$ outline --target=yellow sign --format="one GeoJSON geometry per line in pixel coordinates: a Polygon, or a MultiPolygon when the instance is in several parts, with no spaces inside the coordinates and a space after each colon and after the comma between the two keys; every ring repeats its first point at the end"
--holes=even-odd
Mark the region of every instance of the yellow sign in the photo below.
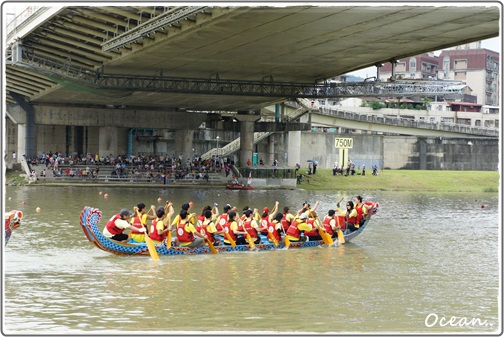
{"type": "Polygon", "coordinates": [[[353,148],[353,138],[335,138],[335,147],[337,148],[344,149],[353,148]]]}

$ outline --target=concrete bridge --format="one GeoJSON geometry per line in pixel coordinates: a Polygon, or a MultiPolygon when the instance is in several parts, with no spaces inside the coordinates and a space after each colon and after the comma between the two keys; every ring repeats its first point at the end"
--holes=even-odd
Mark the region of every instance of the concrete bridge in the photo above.
{"type": "MultiPolygon", "coordinates": [[[[134,127],[148,122],[159,128],[165,125],[180,129],[176,148],[186,155],[192,153],[191,129],[203,120],[193,112],[202,111],[220,115],[232,111],[240,126],[241,160],[251,157],[255,124],[260,117],[260,108],[283,103],[288,96],[284,90],[268,95],[264,88],[299,88],[298,84],[311,84],[310,91],[326,79],[358,69],[430,51],[497,36],[499,32],[499,6],[431,6],[419,5],[369,6],[339,4],[332,6],[278,6],[272,5],[252,7],[234,6],[190,6],[172,7],[150,6],[93,6],[29,7],[30,13],[22,13],[7,29],[6,103],[18,105],[24,111],[26,124],[18,130],[15,148],[32,156],[37,152],[37,131],[35,121],[56,113],[62,117],[62,129],[76,121],[82,126],[96,127],[94,139],[85,147],[92,152],[114,153],[114,138],[120,137],[108,123],[115,122],[117,127],[134,127]],[[187,89],[156,90],[140,90],[146,81],[180,79],[187,89]],[[81,81],[83,74],[95,80],[126,78],[121,84],[89,86],[81,81]],[[222,87],[223,95],[213,91],[187,88],[201,80],[222,87]],[[258,94],[250,91],[252,85],[263,88],[258,94]],[[228,90],[230,84],[240,89],[228,90]]],[[[323,90],[313,91],[307,97],[329,94],[323,90]]],[[[343,95],[349,91],[344,88],[334,95],[343,95]]],[[[74,143],[84,142],[84,132],[74,143]]]]}

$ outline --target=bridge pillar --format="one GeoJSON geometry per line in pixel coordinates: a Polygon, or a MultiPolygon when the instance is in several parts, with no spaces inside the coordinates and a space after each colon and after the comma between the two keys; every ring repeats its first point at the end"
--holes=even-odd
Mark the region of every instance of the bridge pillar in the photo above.
{"type": "Polygon", "coordinates": [[[268,138],[268,158],[269,162],[267,164],[272,166],[275,158],[275,140],[276,136],[277,135],[273,134],[268,138]]]}
{"type": "Polygon", "coordinates": [[[301,156],[300,151],[301,153],[301,131],[291,131],[289,132],[288,133],[288,151],[287,149],[288,157],[288,166],[293,167],[294,167],[297,162],[301,165],[300,161],[301,156]]]}
{"type": "Polygon", "coordinates": [[[183,154],[182,164],[186,162],[188,158],[192,160],[193,156],[193,144],[194,130],[186,129],[176,129],[175,132],[175,146],[177,159],[180,154],[183,154]]]}
{"type": "MultiPolygon", "coordinates": [[[[28,154],[26,151],[26,125],[24,124],[17,124],[17,145],[16,150],[17,162],[20,163],[23,155],[27,155],[28,158],[28,154]]],[[[12,160],[12,153],[9,153],[9,160],[13,161],[12,160]]]]}
{"type": "Polygon", "coordinates": [[[111,154],[115,156],[118,155],[118,146],[117,127],[99,127],[99,137],[98,152],[99,156],[107,156],[111,154]]]}
{"type": "Polygon", "coordinates": [[[240,150],[239,161],[238,166],[245,166],[248,160],[252,161],[254,145],[254,123],[260,119],[260,115],[253,113],[254,114],[242,113],[238,112],[236,118],[240,123],[240,150]]]}

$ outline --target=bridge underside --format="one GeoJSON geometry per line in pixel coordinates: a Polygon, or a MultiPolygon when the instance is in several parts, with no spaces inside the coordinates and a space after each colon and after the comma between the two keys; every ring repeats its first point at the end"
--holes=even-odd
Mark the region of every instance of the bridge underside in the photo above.
{"type": "MultiPolygon", "coordinates": [[[[328,6],[199,7],[193,12],[190,7],[131,7],[69,6],[45,19],[43,23],[28,31],[21,31],[8,37],[8,43],[20,38],[25,48],[83,69],[99,70],[106,74],[128,74],[142,76],[165,76],[259,81],[269,79],[279,82],[315,82],[369,66],[469,42],[498,36],[500,16],[498,6],[365,6],[332,4],[328,6]],[[130,36],[151,24],[155,24],[183,8],[188,8],[187,15],[148,32],[130,36]]],[[[147,107],[168,109],[227,110],[253,109],[279,102],[281,98],[221,95],[198,95],[185,93],[93,90],[45,76],[34,71],[7,65],[7,91],[21,94],[33,103],[77,104],[87,106],[106,106],[147,107]]],[[[7,103],[14,103],[13,98],[7,95],[7,103]]]]}

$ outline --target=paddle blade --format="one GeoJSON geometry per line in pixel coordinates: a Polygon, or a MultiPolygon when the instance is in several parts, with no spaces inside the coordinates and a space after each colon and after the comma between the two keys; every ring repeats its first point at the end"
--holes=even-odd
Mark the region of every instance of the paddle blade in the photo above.
{"type": "Polygon", "coordinates": [[[211,241],[207,239],[207,242],[212,253],[214,254],[218,254],[218,252],[215,248],[212,242],[211,241]]]}
{"type": "Polygon", "coordinates": [[[339,242],[340,244],[344,244],[345,242],[344,234],[343,233],[341,229],[339,229],[337,233],[339,242]]]}
{"type": "Polygon", "coordinates": [[[151,257],[155,262],[159,260],[159,257],[152,240],[146,233],[145,235],[145,240],[151,257]]]}
{"type": "Polygon", "coordinates": [[[171,231],[168,231],[167,235],[166,244],[167,249],[170,249],[172,244],[171,237],[172,239],[172,235],[171,231]]]}
{"type": "Polygon", "coordinates": [[[286,235],[284,239],[285,239],[285,247],[288,248],[289,248],[290,244],[290,241],[286,235]]]}
{"type": "Polygon", "coordinates": [[[331,235],[329,235],[326,231],[324,234],[326,237],[326,239],[329,245],[333,245],[334,243],[332,239],[331,235]]]}
{"type": "Polygon", "coordinates": [[[329,243],[326,236],[326,234],[319,226],[318,231],[318,232],[322,239],[324,243],[325,244],[329,245],[329,243]]]}
{"type": "Polygon", "coordinates": [[[255,244],[253,240],[250,235],[250,234],[247,233],[246,235],[246,239],[249,244],[249,245],[251,249],[255,249],[255,244]]]}
{"type": "Polygon", "coordinates": [[[235,242],[231,237],[229,233],[225,232],[226,239],[230,242],[233,248],[236,248],[236,244],[235,242]]]}
{"type": "Polygon", "coordinates": [[[272,233],[268,232],[268,235],[270,239],[274,244],[277,249],[278,246],[278,241],[274,236],[272,233]]]}

